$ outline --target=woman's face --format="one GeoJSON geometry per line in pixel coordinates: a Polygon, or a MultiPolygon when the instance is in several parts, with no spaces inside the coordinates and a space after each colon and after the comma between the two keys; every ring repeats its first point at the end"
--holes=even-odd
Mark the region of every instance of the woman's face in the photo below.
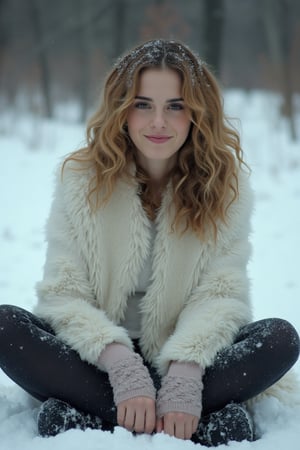
{"type": "Polygon", "coordinates": [[[186,140],[190,129],[191,123],[188,109],[185,105],[181,92],[181,82],[179,74],[175,71],[168,69],[146,69],[140,76],[138,91],[133,103],[129,110],[127,120],[129,135],[137,150],[139,161],[149,163],[152,161],[164,163],[176,160],[176,154],[186,140]]]}

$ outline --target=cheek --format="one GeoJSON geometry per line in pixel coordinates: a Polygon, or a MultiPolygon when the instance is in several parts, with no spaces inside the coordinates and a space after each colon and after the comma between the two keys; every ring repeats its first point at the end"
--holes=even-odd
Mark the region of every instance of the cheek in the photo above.
{"type": "Polygon", "coordinates": [[[176,125],[177,130],[181,135],[186,136],[188,135],[191,127],[191,123],[190,120],[181,120],[183,119],[179,120],[178,121],[176,125]]]}
{"type": "Polygon", "coordinates": [[[137,132],[139,129],[143,128],[145,122],[141,116],[137,116],[136,114],[132,113],[128,115],[127,121],[128,129],[129,133],[137,132]]]}

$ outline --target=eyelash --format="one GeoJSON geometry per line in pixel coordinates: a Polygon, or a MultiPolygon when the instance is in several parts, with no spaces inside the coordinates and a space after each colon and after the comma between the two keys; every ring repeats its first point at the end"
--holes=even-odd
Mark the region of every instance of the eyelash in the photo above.
{"type": "MultiPolygon", "coordinates": [[[[145,109],[151,109],[151,104],[146,102],[136,102],[134,105],[135,108],[144,110],[145,109]]],[[[180,111],[184,109],[184,106],[180,103],[170,103],[167,109],[169,109],[173,111],[180,111]]]]}
{"type": "Polygon", "coordinates": [[[176,111],[183,110],[184,108],[183,104],[179,103],[171,103],[169,106],[171,109],[176,111]]]}
{"type": "Polygon", "coordinates": [[[144,102],[136,102],[134,105],[135,108],[140,109],[150,109],[151,107],[152,106],[148,103],[144,102]]]}

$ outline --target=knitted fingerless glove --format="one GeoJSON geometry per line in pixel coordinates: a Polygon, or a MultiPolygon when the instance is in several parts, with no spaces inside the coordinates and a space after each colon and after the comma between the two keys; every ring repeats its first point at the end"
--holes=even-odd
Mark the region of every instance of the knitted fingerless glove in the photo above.
{"type": "Polygon", "coordinates": [[[202,380],[203,370],[197,363],[187,363],[174,361],[170,365],[167,375],[163,378],[161,387],[158,393],[157,404],[157,416],[160,417],[164,416],[167,412],[181,412],[191,414],[199,418],[201,417],[202,405],[202,395],[203,385],[202,380]]]}
{"type": "Polygon", "coordinates": [[[112,343],[113,344],[108,344],[101,354],[98,360],[98,364],[100,368],[106,370],[108,373],[110,383],[113,389],[114,399],[115,404],[117,405],[123,401],[136,397],[141,396],[149,397],[155,400],[156,394],[152,380],[147,369],[143,363],[143,359],[139,354],[135,353],[122,344],[112,343]]]}

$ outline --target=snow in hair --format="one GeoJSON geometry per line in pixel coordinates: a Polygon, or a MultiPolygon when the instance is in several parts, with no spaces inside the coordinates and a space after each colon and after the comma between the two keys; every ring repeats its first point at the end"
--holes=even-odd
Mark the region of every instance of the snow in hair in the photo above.
{"type": "Polygon", "coordinates": [[[188,68],[193,85],[199,76],[203,76],[203,70],[204,62],[194,53],[187,47],[178,42],[170,40],[157,39],[149,41],[137,47],[124,56],[118,59],[114,67],[117,71],[120,77],[126,76],[126,83],[128,87],[132,86],[134,74],[138,67],[156,67],[170,66],[179,68],[184,66],[184,67],[188,68]]]}

